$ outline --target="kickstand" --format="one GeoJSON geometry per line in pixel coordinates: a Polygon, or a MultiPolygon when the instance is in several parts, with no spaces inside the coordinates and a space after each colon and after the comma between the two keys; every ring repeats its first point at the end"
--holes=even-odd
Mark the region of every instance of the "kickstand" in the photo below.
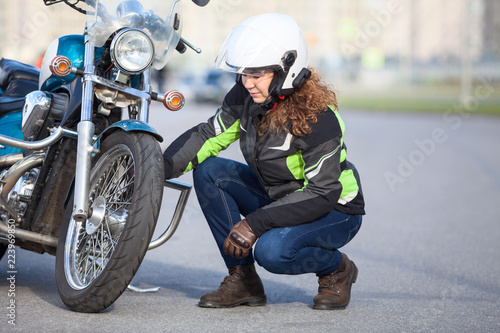
{"type": "Polygon", "coordinates": [[[160,290],[160,287],[146,288],[140,288],[136,287],[131,284],[129,284],[127,288],[128,290],[139,293],[147,293],[156,292],[160,290]]]}

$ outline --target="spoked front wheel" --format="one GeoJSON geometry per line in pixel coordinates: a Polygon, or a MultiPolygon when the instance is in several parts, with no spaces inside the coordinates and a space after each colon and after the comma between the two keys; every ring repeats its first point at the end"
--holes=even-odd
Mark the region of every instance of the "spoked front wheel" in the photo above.
{"type": "Polygon", "coordinates": [[[61,228],[56,257],[56,280],[59,293],[64,303],[72,310],[82,312],[99,312],[111,305],[123,292],[132,280],[144,257],[155,228],[162,200],[164,171],[161,151],[158,142],[149,134],[118,131],[113,133],[102,142],[99,155],[91,171],[89,201],[91,206],[92,216],[84,222],[78,222],[71,218],[73,205],[68,205],[64,222],[61,228]]]}

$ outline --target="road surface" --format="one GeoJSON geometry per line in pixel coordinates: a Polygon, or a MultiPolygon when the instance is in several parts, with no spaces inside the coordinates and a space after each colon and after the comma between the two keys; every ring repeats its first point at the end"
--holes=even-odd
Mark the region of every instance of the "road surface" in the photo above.
{"type": "MultiPolygon", "coordinates": [[[[69,311],[58,297],[54,275],[55,257],[17,250],[17,273],[15,277],[15,326],[9,323],[10,281],[5,257],[0,263],[0,332],[278,332],[500,332],[500,152],[500,118],[451,111],[443,115],[392,113],[346,110],[341,112],[347,127],[345,141],[348,147],[348,157],[360,170],[366,201],[366,214],[359,234],[343,249],[359,268],[358,281],[353,285],[351,304],[344,311],[317,311],[310,308],[317,289],[317,279],[314,275],[288,276],[274,275],[258,267],[269,300],[266,307],[241,307],[230,309],[205,309],[196,307],[201,295],[216,288],[227,273],[200,210],[193,190],[182,221],[175,235],[162,247],[149,251],[133,282],[136,287],[160,287],[159,292],[142,294],[127,291],[109,308],[100,314],[82,314],[69,311]]],[[[189,104],[183,110],[174,114],[154,106],[151,118],[152,124],[165,138],[164,146],[184,130],[207,118],[216,110],[216,106],[189,104]]],[[[169,213],[176,200],[175,193],[166,191],[159,225],[171,219],[169,213]]],[[[235,143],[221,156],[242,160],[235,143]]],[[[192,182],[189,174],[181,177],[181,181],[192,182]]]]}

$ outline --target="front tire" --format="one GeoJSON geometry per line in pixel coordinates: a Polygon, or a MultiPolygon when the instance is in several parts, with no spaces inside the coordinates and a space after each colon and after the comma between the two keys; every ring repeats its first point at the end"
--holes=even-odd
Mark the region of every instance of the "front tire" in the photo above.
{"type": "Polygon", "coordinates": [[[116,131],[104,140],[91,172],[90,182],[89,203],[94,212],[93,216],[101,216],[98,222],[94,221],[95,229],[89,228],[88,223],[76,222],[72,217],[73,204],[68,205],[64,221],[61,228],[56,257],[56,282],[61,299],[71,310],[82,312],[99,312],[110,306],[123,292],[131,282],[143,259],[153,234],[160,209],[163,192],[164,170],[161,150],[157,141],[150,135],[143,133],[116,131]]]}

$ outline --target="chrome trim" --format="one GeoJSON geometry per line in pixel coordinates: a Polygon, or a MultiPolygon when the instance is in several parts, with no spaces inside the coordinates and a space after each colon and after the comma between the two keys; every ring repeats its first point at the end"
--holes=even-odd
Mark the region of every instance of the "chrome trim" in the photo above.
{"type": "Polygon", "coordinates": [[[77,127],[78,136],[77,153],[77,161],[75,175],[74,203],[72,216],[75,221],[82,222],[88,218],[89,204],[89,198],[88,198],[90,182],[91,160],[91,155],[94,151],[92,145],[92,141],[94,134],[94,125],[92,122],[92,106],[94,94],[94,84],[92,78],[95,71],[94,63],[95,57],[95,53],[94,44],[90,42],[89,35],[85,33],[85,55],[84,64],[83,91],[81,113],[81,117],[77,127]]]}
{"type": "Polygon", "coordinates": [[[133,28],[125,28],[117,33],[114,37],[110,45],[110,53],[112,61],[118,69],[126,74],[135,75],[140,73],[147,69],[152,65],[155,53],[153,41],[150,36],[141,29],[133,28]],[[122,37],[127,34],[132,33],[130,32],[135,32],[143,35],[149,41],[151,49],[150,58],[147,63],[141,68],[137,70],[133,71],[126,68],[122,65],[117,57],[115,52],[117,44],[122,37]]]}
{"type": "MultiPolygon", "coordinates": [[[[151,101],[151,97],[148,93],[147,96],[141,97],[141,101],[138,118],[141,121],[148,123],[149,119],[149,106],[151,101]]],[[[143,88],[146,92],[150,93],[151,89],[150,82],[150,68],[148,68],[148,69],[144,71],[142,75],[143,81],[143,88]]]]}
{"type": "MultiPolygon", "coordinates": [[[[124,85],[120,83],[106,79],[96,75],[88,75],[88,79],[97,85],[101,85],[109,88],[115,90],[122,92],[138,100],[143,99],[141,98],[149,99],[151,98],[150,93],[146,92],[130,87],[124,85]]],[[[147,69],[144,73],[148,71],[147,69]]]]}
{"type": "Polygon", "coordinates": [[[0,196],[0,209],[2,209],[12,216],[14,219],[15,217],[15,221],[17,221],[19,216],[17,211],[11,206],[9,204],[3,196],[0,196]]]}
{"type": "Polygon", "coordinates": [[[1,196],[6,198],[8,194],[22,175],[31,169],[42,165],[45,158],[45,154],[41,154],[39,155],[31,155],[16,162],[7,172],[1,180],[5,183],[2,189],[1,196]]]}
{"type": "MultiPolygon", "coordinates": [[[[66,129],[63,128],[63,132],[64,136],[76,139],[78,138],[78,134],[77,132],[72,130],[66,129]]],[[[96,138],[93,139],[96,140],[96,138]]]]}
{"type": "Polygon", "coordinates": [[[48,147],[57,141],[63,136],[65,136],[73,138],[77,138],[77,133],[71,130],[66,129],[59,127],[56,129],[51,131],[53,134],[46,138],[38,141],[26,141],[6,136],[0,134],[0,144],[4,144],[15,148],[27,150],[36,150],[48,147]]]}
{"type": "Polygon", "coordinates": [[[89,206],[88,208],[89,197],[88,199],[90,183],[91,159],[91,155],[96,151],[93,147],[94,124],[90,121],[81,121],[78,125],[78,135],[77,158],[75,177],[75,182],[73,219],[78,222],[83,222],[88,218],[89,206]]]}
{"type": "Polygon", "coordinates": [[[183,43],[194,51],[199,54],[202,52],[202,49],[195,46],[191,43],[182,37],[180,39],[183,43]]]}
{"type": "Polygon", "coordinates": [[[46,138],[42,140],[36,141],[26,141],[5,136],[0,134],[0,144],[4,144],[8,146],[26,150],[35,150],[47,147],[49,146],[61,138],[65,132],[64,128],[58,127],[53,133],[53,134],[46,138]]]}
{"type": "Polygon", "coordinates": [[[39,90],[37,90],[27,94],[25,98],[25,102],[22,113],[22,121],[21,126],[23,130],[26,123],[32,114],[36,106],[43,111],[44,116],[49,112],[51,104],[51,97],[44,92],[39,90]]]}
{"type": "Polygon", "coordinates": [[[83,89],[81,115],[81,121],[92,121],[92,105],[94,93],[93,89],[94,87],[92,78],[95,69],[94,64],[95,52],[93,44],[89,42],[89,37],[86,33],[85,37],[84,74],[82,84],[83,82],[83,89]]]}
{"type": "Polygon", "coordinates": [[[181,191],[171,222],[167,228],[162,235],[155,239],[150,242],[148,249],[149,250],[153,249],[162,245],[174,234],[179,224],[187,202],[192,186],[193,185],[174,180],[166,180],[163,186],[173,189],[181,191]]]}
{"type": "Polygon", "coordinates": [[[140,288],[136,287],[131,284],[126,288],[129,290],[133,292],[141,293],[145,293],[156,292],[160,290],[160,287],[146,288],[140,288]]]}
{"type": "Polygon", "coordinates": [[[20,160],[24,157],[22,153],[12,153],[14,154],[9,154],[1,156],[0,157],[0,168],[10,167],[11,166],[20,160]]]}

